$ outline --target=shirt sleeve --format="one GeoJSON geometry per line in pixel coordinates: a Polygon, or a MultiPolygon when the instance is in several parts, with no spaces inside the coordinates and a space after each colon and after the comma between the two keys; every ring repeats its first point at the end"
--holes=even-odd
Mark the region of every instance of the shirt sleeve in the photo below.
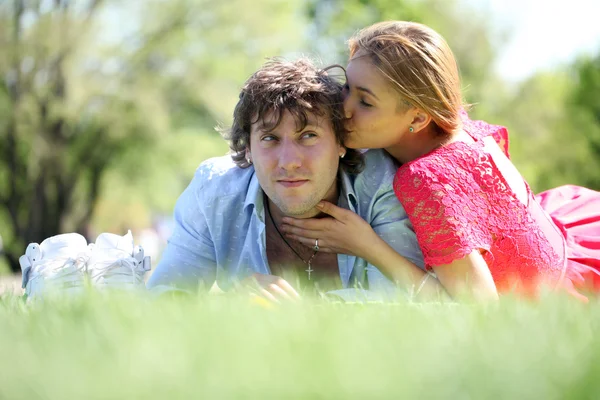
{"type": "MultiPolygon", "coordinates": [[[[398,253],[421,268],[424,268],[423,256],[410,220],[402,205],[394,194],[393,185],[393,179],[398,167],[392,158],[385,151],[376,149],[365,152],[365,169],[353,180],[353,189],[354,197],[349,197],[350,209],[359,214],[385,242],[389,245],[398,253]]],[[[361,266],[354,272],[368,283],[369,289],[387,295],[391,300],[407,294],[404,289],[399,287],[385,276],[377,267],[364,260],[360,260],[355,266],[361,266]]]]}
{"type": "Polygon", "coordinates": [[[160,261],[147,283],[147,288],[156,293],[162,293],[168,291],[180,291],[194,294],[202,284],[208,290],[215,280],[217,266],[215,248],[206,219],[201,207],[203,201],[200,197],[202,176],[197,175],[178,199],[174,212],[175,227],[160,261]]]}
{"type": "Polygon", "coordinates": [[[385,189],[380,191],[375,198],[370,224],[375,232],[387,243],[401,255],[420,267],[424,267],[423,255],[420,249],[415,232],[405,210],[397,198],[390,183],[385,189]]]}
{"type": "MultiPolygon", "coordinates": [[[[392,183],[392,176],[377,192],[373,199],[373,205],[370,222],[368,221],[376,233],[398,253],[421,268],[424,268],[423,256],[411,223],[403,207],[393,192],[392,183]]],[[[408,296],[407,288],[401,288],[391,281],[374,265],[367,263],[366,268],[366,273],[369,289],[375,292],[383,299],[394,301],[408,296]]]]}
{"type": "Polygon", "coordinates": [[[469,183],[469,178],[467,173],[460,176],[445,176],[442,172],[411,166],[411,168],[401,168],[394,179],[394,190],[399,200],[404,206],[412,224],[427,267],[449,264],[455,260],[463,258],[476,249],[482,249],[489,250],[492,240],[490,232],[484,227],[485,223],[486,197],[481,193],[477,193],[477,186],[469,183]]]}

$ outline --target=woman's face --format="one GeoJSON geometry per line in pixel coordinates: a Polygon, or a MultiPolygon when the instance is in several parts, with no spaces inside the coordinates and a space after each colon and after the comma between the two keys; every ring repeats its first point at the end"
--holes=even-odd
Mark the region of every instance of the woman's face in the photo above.
{"type": "Polygon", "coordinates": [[[401,143],[403,136],[407,133],[413,117],[411,112],[404,111],[398,94],[387,82],[381,73],[373,64],[370,57],[359,51],[349,61],[346,72],[347,76],[347,83],[344,90],[344,107],[346,116],[349,120],[347,126],[350,131],[349,137],[344,143],[349,148],[388,148],[401,143]]]}

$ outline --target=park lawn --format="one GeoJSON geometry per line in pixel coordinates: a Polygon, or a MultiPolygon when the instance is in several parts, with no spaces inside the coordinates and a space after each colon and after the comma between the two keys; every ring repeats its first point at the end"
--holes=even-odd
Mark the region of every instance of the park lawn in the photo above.
{"type": "Polygon", "coordinates": [[[33,307],[25,306],[21,298],[9,294],[0,300],[0,399],[161,399],[184,398],[217,399],[368,399],[422,398],[475,399],[491,398],[524,399],[597,398],[600,394],[600,303],[596,300],[584,305],[570,298],[549,296],[537,302],[505,299],[496,304],[477,305],[397,303],[345,304],[310,298],[299,304],[266,307],[243,297],[218,296],[171,299],[153,299],[143,296],[100,296],[91,294],[79,299],[53,302],[33,307]]]}

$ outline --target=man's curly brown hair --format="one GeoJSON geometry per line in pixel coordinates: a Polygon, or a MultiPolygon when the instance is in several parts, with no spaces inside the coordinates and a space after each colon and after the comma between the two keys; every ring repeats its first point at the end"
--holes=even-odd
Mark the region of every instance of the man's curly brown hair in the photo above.
{"type": "MultiPolygon", "coordinates": [[[[345,116],[343,108],[342,84],[328,74],[328,69],[319,69],[309,60],[304,58],[294,61],[286,61],[279,59],[271,59],[247,80],[241,91],[233,116],[233,123],[230,129],[221,130],[222,135],[229,143],[232,159],[241,169],[251,166],[246,159],[246,150],[249,146],[252,123],[261,122],[264,130],[271,131],[278,127],[285,111],[289,111],[295,118],[298,131],[304,129],[308,123],[310,114],[330,120],[338,143],[343,145],[348,133],[344,125],[345,116]]],[[[340,160],[340,166],[353,175],[359,172],[364,168],[364,161],[361,153],[348,148],[345,157],[340,160]]]]}

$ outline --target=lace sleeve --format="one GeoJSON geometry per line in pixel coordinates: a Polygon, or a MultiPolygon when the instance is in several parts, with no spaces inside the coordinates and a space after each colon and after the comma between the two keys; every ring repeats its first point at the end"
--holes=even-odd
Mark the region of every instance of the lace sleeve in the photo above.
{"type": "Polygon", "coordinates": [[[394,180],[394,191],[407,212],[423,254],[425,263],[428,267],[449,264],[455,260],[463,258],[477,248],[489,250],[492,242],[491,234],[485,229],[486,211],[485,199],[477,194],[466,173],[461,174],[461,169],[445,171],[448,175],[426,168],[422,168],[417,164],[399,168],[394,180]]]}

